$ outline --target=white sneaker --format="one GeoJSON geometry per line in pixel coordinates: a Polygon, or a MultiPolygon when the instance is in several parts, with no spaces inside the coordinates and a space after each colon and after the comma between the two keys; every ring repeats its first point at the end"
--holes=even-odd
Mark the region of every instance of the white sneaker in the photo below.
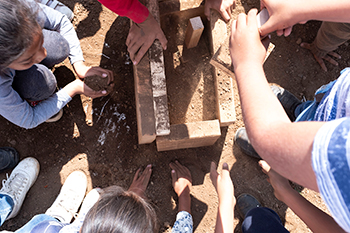
{"type": "Polygon", "coordinates": [[[84,198],[87,186],[87,179],[85,173],[81,171],[73,171],[68,177],[64,183],[59,194],[54,202],[51,207],[47,210],[45,214],[49,215],[57,219],[63,223],[70,223],[72,219],[75,215],[84,198]]]}
{"type": "Polygon", "coordinates": [[[96,189],[92,189],[85,197],[79,212],[78,216],[74,221],[74,222],[68,225],[63,227],[61,230],[63,232],[79,232],[83,224],[86,215],[93,205],[98,201],[100,196],[100,192],[103,190],[99,188],[94,188],[96,189]]]}
{"type": "Polygon", "coordinates": [[[40,0],[40,3],[49,6],[51,8],[56,10],[67,16],[70,21],[73,19],[74,15],[70,8],[69,8],[62,3],[56,0],[40,0]]]}
{"type": "Polygon", "coordinates": [[[10,196],[14,202],[14,206],[12,211],[6,220],[13,218],[17,215],[23,203],[25,197],[28,191],[33,184],[36,180],[39,173],[40,167],[39,163],[34,157],[29,157],[22,160],[13,170],[9,178],[7,173],[7,180],[3,180],[2,184],[3,186],[1,190],[0,189],[0,194],[4,194],[10,196]]]}

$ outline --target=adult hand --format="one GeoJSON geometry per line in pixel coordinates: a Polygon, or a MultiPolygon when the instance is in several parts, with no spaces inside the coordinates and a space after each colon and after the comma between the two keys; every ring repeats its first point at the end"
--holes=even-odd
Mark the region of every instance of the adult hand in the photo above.
{"type": "Polygon", "coordinates": [[[289,36],[292,30],[292,26],[298,23],[304,24],[308,20],[306,15],[302,12],[302,7],[298,7],[297,8],[298,4],[302,4],[301,0],[288,1],[288,0],[281,1],[279,0],[261,0],[260,4],[262,9],[266,7],[269,13],[270,17],[268,21],[262,26],[259,29],[261,36],[264,36],[276,30],[278,36],[284,35],[285,36],[289,36]]]}
{"type": "Polygon", "coordinates": [[[294,191],[290,185],[288,179],[285,178],[273,170],[266,161],[260,159],[259,163],[260,167],[261,167],[263,172],[268,175],[267,179],[274,189],[274,194],[277,199],[283,202],[285,202],[284,197],[288,192],[294,191]]]}
{"type": "Polygon", "coordinates": [[[238,15],[237,20],[233,20],[231,27],[230,45],[230,49],[231,59],[235,70],[242,64],[257,64],[262,65],[266,54],[266,50],[260,39],[260,34],[259,36],[257,21],[256,17],[257,13],[257,9],[253,9],[249,11],[248,16],[243,13],[238,15]]]}
{"type": "Polygon", "coordinates": [[[235,6],[235,0],[206,0],[204,12],[207,17],[207,18],[210,22],[210,9],[214,9],[218,11],[227,23],[230,20],[231,16],[232,8],[236,7],[235,6]]]}
{"type": "MultiPolygon", "coordinates": [[[[320,57],[313,53],[313,55],[315,59],[319,64],[324,71],[328,71],[327,70],[326,66],[323,60],[325,60],[334,65],[337,66],[339,65],[336,61],[329,56],[327,55],[330,55],[336,58],[341,59],[341,56],[338,54],[332,51],[327,53],[329,54],[324,55],[326,56],[320,57]]],[[[299,45],[303,48],[307,48],[305,49],[311,50],[311,44],[303,42],[299,45]]]]}
{"type": "Polygon", "coordinates": [[[154,18],[150,12],[149,15],[145,21],[139,24],[133,23],[130,28],[128,36],[126,40],[126,44],[128,48],[128,51],[130,55],[130,59],[132,60],[134,65],[138,64],[144,55],[148,50],[153,43],[155,39],[159,40],[164,50],[166,50],[167,46],[167,40],[163,32],[158,23],[154,18]]]}
{"type": "Polygon", "coordinates": [[[139,176],[141,169],[140,167],[136,172],[135,177],[134,175],[133,181],[128,190],[133,192],[140,196],[140,197],[145,198],[145,192],[149,182],[152,171],[152,166],[150,163],[145,169],[140,176],[139,176]]]}
{"type": "Polygon", "coordinates": [[[86,66],[84,62],[82,61],[78,61],[73,64],[73,67],[75,71],[79,78],[83,79],[88,76],[98,75],[99,76],[110,79],[108,81],[109,84],[113,82],[114,78],[113,76],[113,72],[110,70],[104,69],[100,67],[94,67],[86,66]]]}

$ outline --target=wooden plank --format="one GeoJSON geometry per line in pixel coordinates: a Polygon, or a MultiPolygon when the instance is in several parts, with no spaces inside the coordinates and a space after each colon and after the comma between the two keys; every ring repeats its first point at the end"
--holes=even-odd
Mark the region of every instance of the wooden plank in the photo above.
{"type": "Polygon", "coordinates": [[[204,26],[200,17],[201,16],[199,16],[189,19],[186,31],[185,42],[187,48],[189,49],[197,46],[198,43],[204,29],[204,26]]]}
{"type": "MultiPolygon", "coordinates": [[[[215,89],[215,94],[217,102],[216,105],[217,113],[217,117],[220,122],[220,126],[227,126],[235,122],[236,118],[234,99],[233,84],[233,80],[226,74],[217,68],[213,66],[213,73],[215,89]]],[[[225,21],[221,17],[220,13],[214,10],[211,10],[210,31],[210,39],[211,51],[214,55],[218,50],[223,41],[227,36],[227,26],[225,21]]]]}
{"type": "Polygon", "coordinates": [[[141,60],[137,66],[133,65],[134,77],[135,96],[136,106],[137,125],[138,131],[138,140],[139,144],[152,143],[156,139],[155,120],[154,116],[153,99],[152,84],[151,82],[150,65],[148,56],[144,56],[141,60]]]}
{"type": "MultiPolygon", "coordinates": [[[[159,41],[157,39],[150,48],[149,51],[150,68],[152,84],[155,124],[156,135],[158,136],[170,134],[170,124],[168,108],[167,99],[166,81],[164,63],[163,49],[159,41]]],[[[159,24],[160,20],[158,1],[156,0],[149,0],[146,5],[150,12],[159,24]]]]}
{"type": "Polygon", "coordinates": [[[158,137],[156,138],[157,150],[160,151],[174,150],[178,149],[200,147],[213,145],[221,135],[220,125],[218,120],[213,120],[211,121],[207,121],[188,123],[181,124],[171,125],[170,129],[171,133],[167,136],[158,137]]]}

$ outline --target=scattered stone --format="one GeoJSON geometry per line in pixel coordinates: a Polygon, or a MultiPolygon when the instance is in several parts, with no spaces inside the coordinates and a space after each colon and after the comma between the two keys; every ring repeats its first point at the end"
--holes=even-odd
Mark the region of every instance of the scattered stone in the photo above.
{"type": "Polygon", "coordinates": [[[300,39],[299,37],[296,42],[296,44],[300,45],[302,41],[301,37],[300,39]]]}

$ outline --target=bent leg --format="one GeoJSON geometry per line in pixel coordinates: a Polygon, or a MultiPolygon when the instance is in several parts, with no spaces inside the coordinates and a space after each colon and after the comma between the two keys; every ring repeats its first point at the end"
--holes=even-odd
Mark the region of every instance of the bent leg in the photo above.
{"type": "Polygon", "coordinates": [[[283,225],[281,220],[277,214],[276,212],[271,209],[264,207],[258,207],[249,211],[246,216],[242,224],[242,229],[243,233],[254,233],[258,232],[263,233],[272,233],[270,232],[279,233],[285,233],[289,232],[283,225]]]}
{"type": "Polygon", "coordinates": [[[22,71],[17,71],[12,85],[13,89],[18,92],[21,97],[29,101],[38,101],[46,99],[50,96],[56,91],[56,87],[57,83],[56,79],[52,72],[46,66],[39,64],[35,64],[30,68],[26,70],[22,71]]]}
{"type": "Polygon", "coordinates": [[[44,39],[43,47],[46,49],[47,53],[47,57],[40,63],[50,68],[59,63],[65,60],[68,56],[70,52],[69,44],[67,40],[59,33],[55,31],[52,31],[44,29],[42,30],[44,39]]]}
{"type": "Polygon", "coordinates": [[[319,57],[323,57],[330,52],[336,50],[340,45],[344,43],[348,40],[350,39],[350,24],[348,23],[325,22],[323,22],[320,28],[314,41],[311,45],[311,49],[312,53],[319,57]]]}

